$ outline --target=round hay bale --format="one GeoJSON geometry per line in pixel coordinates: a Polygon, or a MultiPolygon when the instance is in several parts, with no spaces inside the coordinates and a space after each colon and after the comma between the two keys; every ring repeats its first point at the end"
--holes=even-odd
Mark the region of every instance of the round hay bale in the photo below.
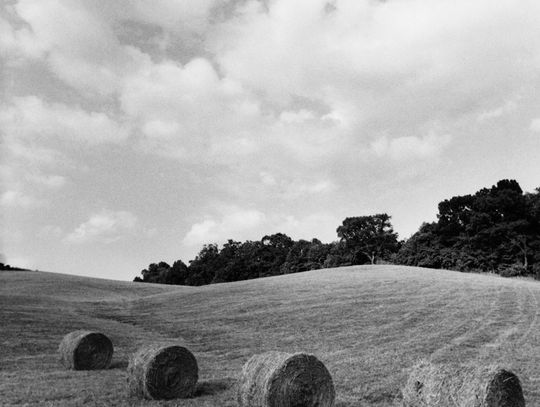
{"type": "Polygon", "coordinates": [[[108,337],[101,333],[83,330],[79,330],[69,333],[64,337],[59,346],[60,359],[62,364],[68,369],[79,370],[90,370],[105,369],[109,367],[112,359],[113,351],[113,347],[112,343],[108,337]]]}
{"type": "Polygon", "coordinates": [[[424,361],[418,364],[412,369],[403,392],[403,407],[453,407],[457,406],[464,407],[525,407],[525,403],[520,382],[517,376],[509,371],[493,365],[486,366],[437,365],[424,361]]]}
{"type": "Polygon", "coordinates": [[[238,389],[237,398],[239,406],[244,407],[330,407],[334,405],[335,393],[332,379],[330,374],[322,362],[312,355],[306,354],[292,354],[272,351],[253,356],[243,367],[238,389]]]}
{"type": "Polygon", "coordinates": [[[150,345],[142,348],[131,357],[127,370],[128,374],[128,392],[130,396],[148,399],[170,399],[191,397],[195,391],[198,378],[198,366],[194,355],[187,349],[181,346],[150,345]]]}

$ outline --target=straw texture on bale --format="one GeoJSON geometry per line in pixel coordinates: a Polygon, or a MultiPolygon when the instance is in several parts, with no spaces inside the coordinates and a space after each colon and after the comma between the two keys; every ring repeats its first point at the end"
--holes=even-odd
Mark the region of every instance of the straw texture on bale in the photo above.
{"type": "Polygon", "coordinates": [[[493,365],[485,366],[436,365],[423,361],[414,367],[409,376],[406,386],[403,390],[403,407],[524,407],[525,403],[520,382],[517,376],[511,372],[493,365]]]}
{"type": "Polygon", "coordinates": [[[147,399],[170,399],[191,397],[195,391],[198,378],[198,366],[194,355],[187,349],[181,346],[171,346],[151,345],[142,348],[131,357],[128,367],[128,392],[130,396],[147,399]]]}
{"type": "Polygon", "coordinates": [[[238,389],[237,398],[239,406],[244,407],[333,407],[335,398],[335,392],[332,379],[330,374],[322,362],[312,355],[306,354],[292,354],[281,352],[267,352],[252,357],[243,367],[238,389]]]}
{"type": "Polygon", "coordinates": [[[113,351],[113,345],[109,338],[102,333],[83,330],[80,330],[69,333],[64,337],[59,346],[60,359],[62,364],[68,369],[79,370],[90,370],[105,369],[109,367],[112,359],[113,351]]]}

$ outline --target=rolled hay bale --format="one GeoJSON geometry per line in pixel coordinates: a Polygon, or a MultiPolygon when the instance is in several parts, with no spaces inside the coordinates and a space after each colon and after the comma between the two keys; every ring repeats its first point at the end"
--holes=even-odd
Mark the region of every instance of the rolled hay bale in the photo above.
{"type": "Polygon", "coordinates": [[[312,355],[300,353],[294,354],[272,351],[253,356],[243,367],[237,393],[237,400],[240,407],[330,407],[334,405],[335,394],[332,377],[322,362],[312,355]]]}
{"type": "Polygon", "coordinates": [[[150,345],[142,348],[131,357],[127,370],[128,374],[128,392],[131,397],[150,399],[170,399],[191,397],[195,391],[198,378],[198,366],[194,355],[187,349],[181,346],[150,345]]]}
{"type": "Polygon", "coordinates": [[[113,347],[112,343],[108,337],[101,333],[83,330],[78,330],[65,335],[59,346],[60,359],[62,364],[68,369],[79,370],[90,370],[107,369],[110,365],[113,353],[113,347]]]}
{"type": "Polygon", "coordinates": [[[403,407],[526,407],[520,382],[517,376],[511,372],[494,365],[485,366],[453,365],[436,365],[423,360],[412,369],[403,392],[403,407]]]}

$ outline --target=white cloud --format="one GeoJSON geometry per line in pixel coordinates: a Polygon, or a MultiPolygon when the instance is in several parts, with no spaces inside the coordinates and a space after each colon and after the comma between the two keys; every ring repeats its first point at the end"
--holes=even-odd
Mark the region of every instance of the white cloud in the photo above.
{"type": "Polygon", "coordinates": [[[517,102],[511,100],[498,107],[490,110],[485,111],[479,114],[477,121],[481,122],[496,118],[512,112],[517,109],[517,102]]]}
{"type": "Polygon", "coordinates": [[[151,3],[142,0],[122,1],[40,0],[20,0],[9,10],[13,10],[10,20],[0,19],[0,52],[17,57],[24,56],[31,59],[40,59],[46,62],[48,66],[62,81],[87,95],[100,96],[108,96],[116,94],[125,76],[151,63],[150,58],[136,46],[122,43],[120,39],[123,28],[126,23],[157,27],[155,43],[167,43],[167,47],[173,48],[179,46],[173,42],[200,42],[200,35],[208,27],[213,9],[219,2],[215,0],[188,1],[184,0],[158,0],[151,3]]]}
{"type": "Polygon", "coordinates": [[[307,0],[299,1],[277,0],[267,4],[251,1],[240,7],[234,18],[216,27],[210,36],[208,43],[226,76],[242,83],[245,87],[266,95],[279,105],[297,96],[322,102],[344,123],[359,125],[370,119],[395,122],[403,127],[403,122],[434,120],[462,114],[486,111],[494,102],[506,98],[517,83],[534,80],[540,52],[540,28],[535,17],[540,11],[540,3],[527,1],[517,8],[513,1],[505,0],[495,4],[487,0],[471,2],[446,0],[434,2],[419,0],[380,2],[365,0],[343,0],[334,2],[335,10],[326,12],[326,0],[307,0]]]}
{"type": "Polygon", "coordinates": [[[226,161],[232,156],[251,154],[259,148],[253,142],[253,135],[264,120],[261,116],[258,105],[249,95],[244,92],[240,85],[225,78],[220,78],[210,62],[202,58],[196,58],[184,65],[169,60],[147,66],[126,78],[120,97],[122,109],[135,125],[140,126],[145,137],[142,143],[144,149],[184,159],[205,159],[209,161],[226,161]]]}
{"type": "Polygon", "coordinates": [[[337,188],[329,178],[322,179],[315,177],[307,177],[305,176],[300,179],[296,176],[267,172],[269,171],[263,171],[259,173],[259,179],[264,186],[272,190],[272,194],[279,194],[283,199],[287,199],[312,195],[328,193],[337,188]]]}
{"type": "Polygon", "coordinates": [[[313,194],[318,193],[329,192],[334,188],[333,183],[327,180],[322,180],[309,185],[303,184],[301,185],[297,188],[300,193],[304,193],[313,194]]]}
{"type": "Polygon", "coordinates": [[[535,118],[537,119],[533,119],[530,124],[530,128],[531,130],[536,132],[540,132],[540,118],[535,118]]]}
{"type": "Polygon", "coordinates": [[[81,224],[72,232],[65,237],[64,241],[68,243],[79,244],[96,241],[104,243],[111,243],[121,238],[127,233],[133,230],[137,224],[137,218],[131,213],[127,211],[112,211],[104,210],[99,213],[93,215],[85,222],[81,224]]]}
{"type": "MultiPolygon", "coordinates": [[[[145,121],[154,120],[174,120],[181,121],[186,127],[190,125],[192,130],[197,130],[197,125],[205,124],[201,120],[211,120],[216,118],[225,119],[226,125],[227,114],[257,115],[259,113],[257,104],[251,102],[238,83],[224,79],[220,79],[217,73],[209,61],[203,58],[196,58],[184,65],[171,61],[166,61],[156,64],[148,65],[144,68],[127,77],[120,98],[123,110],[132,117],[139,117],[145,121]]],[[[235,119],[241,120],[242,116],[235,119]]]]}
{"type": "Polygon", "coordinates": [[[143,124],[142,131],[145,135],[151,138],[162,138],[169,139],[179,134],[180,126],[178,122],[176,121],[151,120],[143,124]]]}
{"type": "Polygon", "coordinates": [[[305,109],[302,109],[298,111],[283,111],[280,115],[279,119],[285,123],[302,123],[308,120],[311,120],[315,118],[314,113],[305,109]]]}
{"type": "Polygon", "coordinates": [[[321,212],[313,212],[307,215],[296,216],[289,215],[281,218],[281,221],[276,221],[276,226],[268,230],[272,233],[283,232],[296,240],[301,239],[310,240],[313,238],[317,238],[325,242],[333,241],[337,239],[336,233],[336,229],[342,220],[333,213],[321,212]]]}
{"type": "MultiPolygon", "coordinates": [[[[265,235],[281,232],[287,234],[295,239],[309,239],[317,237],[330,241],[335,239],[335,228],[338,223],[334,216],[324,213],[314,213],[299,218],[293,215],[274,213],[267,214],[254,209],[244,209],[230,206],[229,211],[222,213],[221,217],[210,217],[200,222],[193,224],[183,240],[184,245],[194,248],[199,248],[204,244],[214,243],[223,244],[229,239],[242,241],[247,240],[259,240],[265,235]]],[[[227,210],[222,207],[222,211],[227,210]]]]}
{"type": "Polygon", "coordinates": [[[20,53],[32,58],[38,57],[44,59],[52,71],[66,83],[90,95],[107,95],[115,92],[124,74],[147,62],[149,58],[134,48],[120,44],[109,21],[102,15],[99,7],[92,9],[91,3],[78,1],[54,0],[20,0],[15,6],[17,17],[29,25],[31,35],[25,27],[14,31],[11,49],[16,46],[20,53]]]}
{"type": "Polygon", "coordinates": [[[15,97],[10,105],[4,105],[0,107],[0,125],[7,136],[19,139],[24,138],[46,141],[47,138],[58,138],[91,144],[104,143],[115,143],[125,140],[129,134],[128,128],[117,123],[105,114],[98,112],[86,112],[85,110],[58,103],[47,103],[35,96],[15,97]]]}
{"type": "Polygon", "coordinates": [[[259,227],[262,225],[266,218],[262,212],[250,209],[231,208],[229,212],[224,214],[220,220],[216,220],[213,218],[209,218],[193,225],[183,239],[183,243],[188,246],[199,246],[203,244],[216,242],[221,243],[230,238],[235,240],[242,239],[254,239],[259,227]]]}
{"type": "MultiPolygon", "coordinates": [[[[72,162],[62,154],[52,149],[39,145],[44,141],[39,139],[39,134],[29,137],[6,132],[3,139],[2,152],[3,163],[0,167],[0,175],[5,192],[1,200],[4,206],[12,208],[32,208],[44,206],[49,202],[49,198],[68,184],[68,178],[58,173],[72,167],[72,162]]],[[[2,112],[0,112],[0,128],[2,124],[2,112]]]]}
{"type": "Polygon", "coordinates": [[[20,190],[15,190],[11,189],[3,192],[0,197],[0,206],[7,208],[31,208],[37,206],[41,204],[41,202],[32,196],[28,195],[24,192],[20,190]]]}
{"type": "Polygon", "coordinates": [[[41,53],[39,48],[35,42],[31,31],[24,27],[16,29],[4,18],[0,17],[0,54],[4,57],[6,62],[13,62],[15,61],[20,62],[20,58],[25,57],[23,56],[38,57],[41,53]],[[7,58],[8,56],[14,58],[13,60],[7,58]]]}
{"type": "Polygon", "coordinates": [[[423,137],[409,136],[400,137],[392,139],[388,139],[388,137],[384,136],[376,140],[371,143],[371,151],[375,153],[378,157],[387,157],[393,160],[426,159],[439,155],[450,143],[452,139],[451,135],[438,135],[431,133],[423,137]]]}
{"type": "MultiPolygon", "coordinates": [[[[219,2],[216,0],[200,0],[196,2],[189,0],[158,0],[150,3],[144,0],[135,0],[128,3],[123,2],[116,6],[116,13],[118,16],[125,15],[126,18],[145,23],[155,24],[166,29],[174,32],[185,33],[191,31],[200,33],[208,26],[211,9],[219,2]]],[[[115,7],[110,5],[105,7],[115,7]]],[[[106,4],[111,2],[105,1],[106,4]]]]}
{"type": "MultiPolygon", "coordinates": [[[[20,138],[10,138],[9,140],[5,140],[5,152],[12,156],[14,160],[20,161],[24,161],[26,165],[49,165],[66,159],[65,157],[61,157],[58,152],[52,149],[32,144],[29,145],[24,143],[20,138]]],[[[0,110],[0,120],[2,120],[2,114],[0,110]]]]}
{"type": "Polygon", "coordinates": [[[270,173],[266,171],[263,171],[259,173],[260,179],[263,184],[267,186],[273,186],[277,184],[277,180],[276,180],[275,176],[270,173]]]}
{"type": "Polygon", "coordinates": [[[188,232],[183,239],[183,243],[189,246],[197,246],[202,244],[211,243],[221,238],[215,230],[218,224],[212,219],[208,219],[201,222],[193,224],[188,232]]]}

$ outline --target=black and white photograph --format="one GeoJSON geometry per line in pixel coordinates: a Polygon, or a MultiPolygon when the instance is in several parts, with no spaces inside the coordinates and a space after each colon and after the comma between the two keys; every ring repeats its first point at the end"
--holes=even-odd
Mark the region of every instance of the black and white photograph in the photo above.
{"type": "Polygon", "coordinates": [[[540,0],[0,0],[0,407],[141,406],[242,407],[540,407],[540,0]]]}

